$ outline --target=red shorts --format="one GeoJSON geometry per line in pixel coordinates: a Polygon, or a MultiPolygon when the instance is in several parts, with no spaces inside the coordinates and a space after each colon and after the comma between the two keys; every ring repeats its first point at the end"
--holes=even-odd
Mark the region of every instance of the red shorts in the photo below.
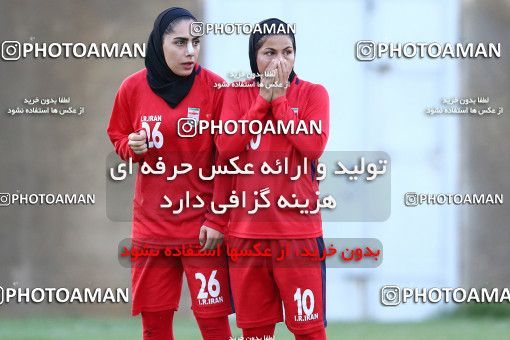
{"type": "Polygon", "coordinates": [[[225,316],[233,313],[229,280],[227,259],[224,252],[222,256],[199,257],[195,256],[181,256],[177,257],[167,256],[162,252],[156,257],[139,257],[133,263],[131,272],[132,276],[132,314],[136,315],[142,312],[151,312],[178,309],[182,286],[183,272],[185,272],[191,296],[193,313],[198,317],[209,318],[225,316]]]}
{"type": "Polygon", "coordinates": [[[305,239],[280,240],[270,239],[243,239],[230,236],[227,241],[229,256],[229,270],[238,327],[243,328],[261,327],[283,321],[282,302],[285,310],[285,323],[290,331],[297,334],[306,334],[325,327],[327,323],[325,313],[325,261],[319,259],[324,253],[324,242],[322,237],[305,239]],[[233,256],[235,250],[247,250],[254,249],[254,245],[257,251],[251,252],[260,254],[266,249],[271,249],[272,256],[268,256],[267,252],[260,256],[233,256]],[[314,252],[321,255],[314,259],[310,257],[301,255],[303,249],[308,249],[307,254],[314,252]]]}

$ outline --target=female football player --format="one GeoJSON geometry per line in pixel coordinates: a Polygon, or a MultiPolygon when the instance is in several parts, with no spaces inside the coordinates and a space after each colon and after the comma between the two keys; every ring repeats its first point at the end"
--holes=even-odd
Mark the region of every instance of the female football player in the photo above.
{"type": "Polygon", "coordinates": [[[190,12],[182,8],[169,8],[161,13],[156,19],[148,41],[144,68],[124,80],[116,96],[107,131],[118,155],[125,160],[131,159],[148,169],[158,169],[151,172],[138,170],[133,205],[133,222],[132,233],[133,245],[160,250],[156,256],[143,256],[137,258],[132,267],[132,315],[142,314],[143,339],[173,339],[172,324],[174,312],[178,308],[183,276],[185,272],[192,300],[192,309],[204,339],[228,339],[231,335],[227,316],[232,313],[226,256],[168,256],[163,250],[170,246],[187,245],[204,250],[217,248],[223,237],[223,224],[209,209],[214,190],[214,183],[199,176],[199,169],[210,170],[215,158],[214,136],[206,132],[190,137],[190,133],[198,120],[217,120],[221,109],[222,93],[213,84],[224,82],[221,78],[198,64],[200,39],[191,34],[192,24],[196,19],[190,12]]]}
{"type": "Polygon", "coordinates": [[[218,148],[223,159],[238,157],[237,163],[242,170],[246,164],[253,164],[254,175],[237,174],[233,179],[232,194],[245,198],[246,204],[232,209],[228,226],[227,244],[232,254],[242,254],[229,257],[229,268],[237,322],[245,337],[256,337],[273,336],[275,323],[283,321],[282,303],[285,311],[285,321],[289,330],[294,333],[296,339],[326,339],[325,294],[325,262],[320,260],[324,253],[324,247],[321,216],[317,208],[318,184],[315,174],[318,159],[325,148],[329,131],[329,97],[324,87],[301,79],[293,72],[296,49],[295,37],[289,26],[281,20],[273,18],[258,23],[260,29],[251,34],[249,42],[249,54],[251,69],[256,79],[230,85],[226,91],[221,116],[223,122],[229,120],[248,122],[259,121],[261,126],[284,124],[294,125],[315,123],[322,128],[316,133],[270,133],[253,135],[249,133],[242,134],[239,127],[234,135],[218,135],[218,148]],[[306,249],[309,255],[315,253],[316,262],[294,253],[306,249]],[[311,201],[309,209],[298,208],[295,202],[311,201]],[[265,174],[260,171],[262,165],[266,166],[265,174]],[[274,170],[271,174],[267,169],[267,165],[274,170]],[[296,171],[301,166],[301,177],[296,171]],[[288,169],[288,175],[284,174],[282,169],[288,169]]]}

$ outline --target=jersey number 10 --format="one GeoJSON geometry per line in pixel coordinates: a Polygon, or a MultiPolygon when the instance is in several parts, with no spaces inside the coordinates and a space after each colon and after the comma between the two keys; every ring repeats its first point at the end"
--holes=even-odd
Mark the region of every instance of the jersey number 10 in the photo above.
{"type": "Polygon", "coordinates": [[[298,288],[295,293],[294,295],[294,299],[297,303],[297,308],[299,317],[300,316],[302,316],[303,312],[308,316],[312,314],[314,309],[314,297],[313,292],[309,289],[304,290],[303,294],[301,296],[301,288],[298,288]]]}

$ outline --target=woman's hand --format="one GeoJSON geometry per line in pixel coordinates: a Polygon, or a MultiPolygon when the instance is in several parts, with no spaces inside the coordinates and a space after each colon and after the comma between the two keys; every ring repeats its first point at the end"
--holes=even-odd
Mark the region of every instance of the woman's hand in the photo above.
{"type": "Polygon", "coordinates": [[[263,74],[261,75],[260,80],[260,89],[259,93],[265,100],[269,102],[272,100],[273,96],[273,85],[275,81],[275,77],[269,76],[271,77],[266,77],[265,74],[275,74],[276,72],[277,62],[275,58],[267,67],[263,74]]]}
{"type": "Polygon", "coordinates": [[[273,100],[286,95],[286,91],[289,85],[288,79],[291,71],[289,63],[284,59],[277,59],[276,68],[277,72],[276,73],[276,77],[275,81],[276,85],[273,89],[273,95],[272,100],[273,100]]]}
{"type": "Polygon", "coordinates": [[[135,154],[139,155],[147,152],[146,135],[145,129],[142,129],[142,130],[132,133],[128,136],[128,144],[135,154]]]}
{"type": "Polygon", "coordinates": [[[220,232],[212,228],[202,225],[199,235],[199,241],[202,248],[200,251],[202,251],[210,249],[214,249],[220,244],[223,242],[223,234],[220,232]]]}

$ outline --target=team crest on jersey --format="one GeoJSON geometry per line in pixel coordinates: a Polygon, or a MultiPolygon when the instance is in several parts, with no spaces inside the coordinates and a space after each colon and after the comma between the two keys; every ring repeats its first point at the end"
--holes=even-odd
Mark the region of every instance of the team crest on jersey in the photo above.
{"type": "Polygon", "coordinates": [[[297,114],[298,116],[298,108],[291,108],[296,116],[297,114]]]}
{"type": "Polygon", "coordinates": [[[187,117],[193,119],[195,123],[199,120],[200,114],[200,108],[196,108],[188,107],[187,117]]]}

